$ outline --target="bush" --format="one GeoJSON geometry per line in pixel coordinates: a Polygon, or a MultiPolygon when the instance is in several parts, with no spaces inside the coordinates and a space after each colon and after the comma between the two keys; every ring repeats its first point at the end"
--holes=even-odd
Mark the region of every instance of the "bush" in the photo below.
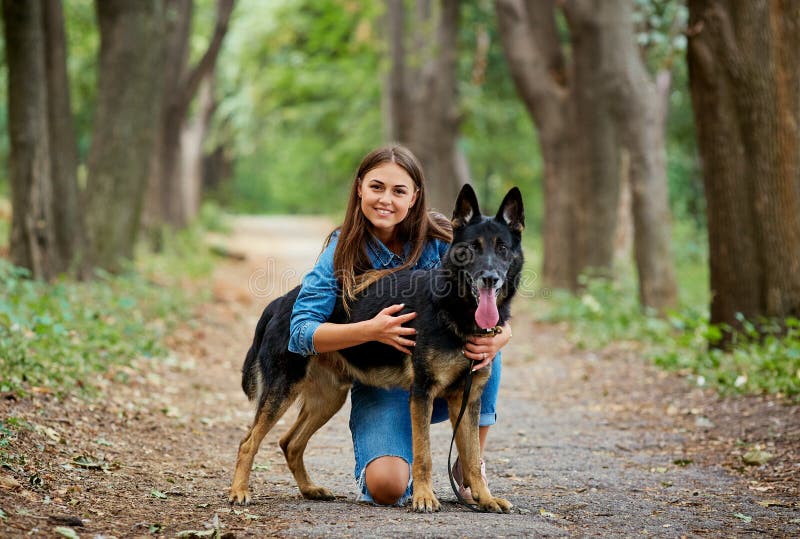
{"type": "Polygon", "coordinates": [[[54,283],[29,280],[29,272],[0,258],[0,391],[24,395],[33,387],[44,387],[60,395],[77,389],[86,394],[94,393],[101,376],[113,365],[125,365],[137,358],[154,358],[165,355],[162,339],[179,321],[188,318],[193,303],[204,299],[202,295],[193,294],[179,283],[191,277],[195,278],[210,273],[211,259],[202,243],[200,229],[192,229],[184,233],[167,236],[165,253],[158,255],[140,255],[139,269],[118,276],[99,271],[92,282],[75,282],[64,279],[54,283]]]}
{"type": "Polygon", "coordinates": [[[800,321],[793,318],[780,322],[763,320],[756,323],[740,318],[744,331],[736,336],[730,351],[711,349],[708,344],[718,342],[727,328],[709,324],[707,255],[703,244],[696,239],[703,236],[692,226],[678,225],[675,232],[675,253],[681,300],[679,309],[662,319],[639,307],[636,279],[632,267],[618,267],[616,280],[582,277],[583,290],[578,296],[556,290],[549,301],[537,303],[538,318],[547,322],[564,321],[569,323],[572,337],[580,347],[599,348],[620,340],[635,341],[641,344],[644,356],[663,368],[685,372],[698,385],[712,385],[724,393],[770,393],[788,395],[800,402],[800,321]]]}

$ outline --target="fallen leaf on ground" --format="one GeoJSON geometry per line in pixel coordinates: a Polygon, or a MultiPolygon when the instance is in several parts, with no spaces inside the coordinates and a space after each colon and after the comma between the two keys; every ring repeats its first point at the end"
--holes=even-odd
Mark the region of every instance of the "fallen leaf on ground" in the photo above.
{"type": "Polygon", "coordinates": [[[59,432],[53,428],[37,424],[32,424],[33,428],[36,433],[44,434],[49,438],[55,442],[61,442],[61,436],[59,432]]]}
{"type": "Polygon", "coordinates": [[[546,517],[546,518],[561,519],[563,518],[563,516],[549,511],[541,507],[540,511],[540,515],[546,517]]]}
{"type": "Polygon", "coordinates": [[[156,498],[163,499],[167,499],[167,495],[159,490],[155,489],[151,490],[151,495],[156,498]]]}
{"type": "Polygon", "coordinates": [[[89,469],[103,469],[104,463],[101,461],[99,461],[88,455],[80,455],[72,459],[73,463],[82,468],[89,469]]]}
{"type": "Polygon", "coordinates": [[[177,538],[191,539],[195,538],[210,537],[214,536],[218,531],[214,529],[210,529],[208,530],[186,530],[178,532],[176,535],[177,538]]]}
{"type": "Polygon", "coordinates": [[[78,535],[73,529],[66,527],[56,527],[54,530],[55,532],[64,537],[71,539],[79,539],[78,535]]]}
{"type": "Polygon", "coordinates": [[[741,513],[735,513],[733,516],[741,520],[746,523],[750,523],[752,521],[752,517],[741,513]]]}
{"type": "Polygon", "coordinates": [[[790,507],[794,506],[790,503],[775,499],[767,499],[769,500],[757,501],[758,505],[765,507],[775,506],[784,507],[790,507]]]}
{"type": "Polygon", "coordinates": [[[742,459],[745,464],[752,465],[761,465],[765,464],[770,461],[774,456],[770,453],[757,448],[756,448],[749,451],[742,456],[742,459]]]}
{"type": "Polygon", "coordinates": [[[17,480],[10,476],[2,475],[0,478],[0,488],[7,490],[16,490],[20,488],[21,484],[17,480]]]}

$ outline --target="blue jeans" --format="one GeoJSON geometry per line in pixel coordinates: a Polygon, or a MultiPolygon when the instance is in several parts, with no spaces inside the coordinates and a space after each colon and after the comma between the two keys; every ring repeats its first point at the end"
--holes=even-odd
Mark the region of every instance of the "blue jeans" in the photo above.
{"type": "MultiPolygon", "coordinates": [[[[351,414],[349,423],[354,445],[355,467],[354,474],[360,490],[358,501],[374,502],[366,486],[365,471],[368,464],[379,457],[390,456],[400,457],[410,465],[413,460],[409,392],[401,389],[388,390],[364,385],[356,382],[351,391],[351,414]]],[[[480,426],[490,426],[496,423],[496,413],[495,409],[502,367],[501,356],[499,352],[491,364],[491,374],[484,388],[481,398],[480,426]]],[[[449,419],[446,400],[436,399],[433,406],[432,423],[442,422],[449,419]]],[[[411,479],[409,470],[409,484],[405,493],[396,504],[401,505],[407,502],[411,495],[411,479]]]]}

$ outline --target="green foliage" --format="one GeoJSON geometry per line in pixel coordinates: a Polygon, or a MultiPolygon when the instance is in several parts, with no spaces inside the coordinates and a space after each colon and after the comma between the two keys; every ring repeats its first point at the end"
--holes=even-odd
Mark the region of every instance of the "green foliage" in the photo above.
{"type": "Polygon", "coordinates": [[[238,5],[219,68],[221,88],[224,96],[219,111],[232,135],[237,155],[233,181],[221,188],[215,197],[234,210],[246,212],[287,212],[322,213],[338,209],[345,200],[351,177],[362,155],[383,139],[380,114],[379,37],[375,27],[381,4],[377,2],[361,3],[332,1],[275,2],[269,3],[246,0],[238,5]]]}
{"type": "Polygon", "coordinates": [[[200,228],[212,232],[228,233],[231,227],[227,221],[227,215],[217,203],[213,201],[205,201],[201,206],[198,222],[200,228]]]}
{"type": "Polygon", "coordinates": [[[139,271],[117,276],[99,272],[93,282],[78,283],[64,280],[50,284],[30,280],[28,271],[0,259],[0,390],[24,394],[32,387],[46,387],[58,393],[68,393],[76,389],[90,395],[102,383],[102,377],[113,365],[125,365],[138,358],[158,358],[166,353],[160,341],[177,322],[188,317],[192,303],[203,299],[203,295],[190,295],[180,284],[186,277],[207,274],[211,266],[210,256],[200,242],[198,228],[167,238],[165,254],[142,256],[139,271]]]}
{"type": "Polygon", "coordinates": [[[740,318],[745,331],[737,336],[729,352],[709,348],[709,343],[719,342],[726,328],[709,324],[708,265],[704,237],[695,227],[684,224],[676,227],[674,241],[681,298],[678,310],[661,319],[651,313],[643,312],[639,306],[635,274],[630,266],[619,268],[617,280],[583,278],[584,291],[576,296],[557,290],[550,299],[537,305],[542,321],[569,321],[572,336],[579,346],[590,348],[603,347],[615,341],[635,341],[640,344],[643,355],[655,361],[659,366],[684,372],[700,385],[712,385],[723,392],[780,393],[800,400],[800,322],[790,318],[784,325],[764,320],[757,325],[740,318]]]}
{"type": "Polygon", "coordinates": [[[665,368],[687,370],[692,373],[698,385],[711,384],[726,392],[777,393],[794,396],[800,402],[800,321],[791,317],[782,324],[762,320],[757,331],[755,324],[740,317],[745,329],[744,333],[737,335],[730,351],[708,348],[708,343],[719,342],[726,328],[708,324],[708,316],[683,316],[673,319],[676,332],[672,346],[655,349],[653,355],[657,364],[665,368]]]}
{"type": "Polygon", "coordinates": [[[463,114],[459,145],[469,163],[472,184],[476,189],[483,210],[488,213],[491,208],[497,208],[508,189],[516,185],[523,192],[528,230],[537,232],[542,213],[542,189],[540,180],[543,166],[533,123],[523,103],[518,97],[504,57],[492,2],[484,0],[478,2],[462,4],[462,15],[459,64],[459,97],[463,114]],[[478,44],[482,36],[488,39],[484,70],[480,69],[478,44]]]}

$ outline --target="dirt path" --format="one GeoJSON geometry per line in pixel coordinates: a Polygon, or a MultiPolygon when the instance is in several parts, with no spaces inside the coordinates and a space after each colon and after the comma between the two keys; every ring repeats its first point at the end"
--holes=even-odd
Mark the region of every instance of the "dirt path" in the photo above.
{"type": "Polygon", "coordinates": [[[377,508],[355,503],[352,448],[347,423],[349,405],[313,438],[306,454],[312,476],[339,495],[335,502],[312,502],[301,499],[275,442],[293,419],[293,412],[264,440],[251,481],[255,502],[246,508],[228,506],[226,496],[238,444],[253,414],[239,386],[239,370],[257,318],[268,299],[291,288],[312,265],[329,222],[290,218],[238,219],[233,236],[223,240],[231,250],[247,252],[247,261],[222,263],[214,276],[213,301],[198,311],[194,320],[171,337],[172,356],[165,362],[144,361],[127,371],[128,384],[110,386],[105,399],[89,405],[74,398],[59,402],[49,395],[0,402],[1,415],[23,418],[34,428],[21,430],[14,449],[27,458],[10,469],[0,470],[0,537],[55,536],[57,527],[70,527],[81,537],[175,536],[188,529],[209,536],[214,529],[239,537],[288,536],[417,536],[443,537],[607,535],[706,536],[800,536],[800,512],[796,504],[800,471],[800,413],[771,399],[721,399],[644,364],[632,346],[616,346],[602,352],[574,350],[561,327],[534,324],[529,305],[517,305],[513,340],[506,352],[497,426],[491,432],[486,458],[492,491],[509,498],[517,508],[511,515],[475,515],[457,507],[446,480],[446,451],[450,428],[443,424],[432,427],[435,485],[445,510],[435,515],[417,515],[404,508],[377,508]],[[765,467],[744,467],[739,457],[756,442],[775,456],[765,467]]]}

